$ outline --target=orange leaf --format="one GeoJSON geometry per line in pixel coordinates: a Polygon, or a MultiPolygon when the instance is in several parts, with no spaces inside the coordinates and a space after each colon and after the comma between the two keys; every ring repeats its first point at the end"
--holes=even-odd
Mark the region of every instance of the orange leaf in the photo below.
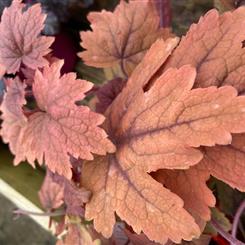
{"type": "MultiPolygon", "coordinates": [[[[202,152],[194,148],[202,145],[227,144],[231,142],[231,132],[245,132],[244,122],[245,116],[245,97],[238,97],[235,89],[231,87],[199,89],[191,90],[195,80],[195,69],[189,66],[185,66],[179,69],[169,69],[153,83],[151,79],[166,59],[169,53],[169,47],[174,47],[175,40],[167,40],[169,42],[159,41],[154,44],[143,60],[133,73],[126,86],[114,101],[107,111],[106,129],[117,148],[116,154],[97,159],[92,163],[85,163],[83,169],[82,185],[93,192],[92,200],[86,205],[86,218],[94,220],[95,228],[105,236],[110,237],[115,221],[114,211],[122,219],[132,226],[135,232],[139,233],[142,231],[152,240],[163,243],[170,239],[175,242],[180,242],[181,239],[190,240],[199,234],[199,229],[190,214],[185,211],[182,200],[176,195],[154,181],[147,173],[160,169],[185,169],[199,162],[202,157],[202,152]],[[151,86],[147,86],[150,82],[151,86]]],[[[208,203],[213,205],[213,197],[202,184],[208,203]]],[[[206,207],[201,206],[205,211],[206,218],[209,214],[206,207]]],[[[209,177],[205,174],[202,178],[205,180],[209,177]]]]}
{"type": "Polygon", "coordinates": [[[87,50],[78,55],[84,60],[87,65],[98,67],[111,67],[117,64],[120,64],[125,74],[130,74],[135,67],[142,59],[145,53],[156,40],[158,37],[166,38],[170,36],[169,30],[160,28],[160,21],[158,13],[154,3],[150,0],[142,1],[136,0],[138,1],[131,1],[128,3],[122,0],[113,13],[104,10],[100,13],[93,12],[89,14],[88,18],[91,23],[91,27],[93,31],[81,32],[81,46],[87,50]]]}
{"type": "Polygon", "coordinates": [[[204,167],[199,164],[196,165],[187,170],[158,170],[157,172],[153,173],[153,177],[162,184],[183,199],[184,203],[184,208],[191,213],[202,230],[205,226],[206,223],[202,221],[210,220],[211,214],[209,207],[214,207],[215,203],[215,198],[211,190],[207,187],[206,182],[209,179],[210,175],[205,166],[204,167]]]}
{"type": "Polygon", "coordinates": [[[86,226],[78,224],[69,224],[68,227],[68,232],[63,240],[57,240],[59,241],[55,244],[58,245],[99,245],[101,244],[99,239],[94,240],[92,237],[92,236],[86,226]]]}
{"type": "Polygon", "coordinates": [[[0,61],[6,68],[8,73],[16,73],[19,69],[22,63],[23,63],[30,68],[35,69],[39,67],[42,67],[48,64],[48,62],[43,56],[47,55],[50,51],[49,47],[53,43],[54,39],[53,37],[40,36],[41,30],[43,29],[46,16],[45,14],[42,14],[42,10],[40,4],[36,4],[24,11],[25,5],[21,4],[21,0],[14,0],[11,6],[5,9],[1,18],[0,28],[1,34],[2,32],[0,43],[0,61]]]}
{"type": "MultiPolygon", "coordinates": [[[[146,173],[160,169],[185,169],[199,162],[202,157],[202,152],[194,148],[202,145],[229,144],[231,140],[231,132],[245,132],[244,122],[245,116],[245,97],[238,97],[235,89],[231,87],[198,89],[191,90],[196,76],[195,69],[185,65],[179,69],[169,69],[155,81],[151,80],[160,67],[167,58],[170,50],[174,48],[177,40],[168,40],[167,42],[157,41],[152,47],[143,60],[133,73],[126,86],[114,101],[107,111],[106,129],[117,148],[116,154],[98,158],[92,163],[85,163],[83,167],[82,185],[87,189],[91,190],[93,194],[91,201],[86,205],[85,215],[87,219],[93,219],[96,230],[100,232],[107,237],[111,236],[115,219],[114,212],[131,226],[136,233],[144,232],[152,240],[163,243],[169,239],[175,242],[179,242],[183,239],[188,240],[198,236],[200,231],[193,218],[183,207],[184,203],[178,196],[155,181],[146,173]]],[[[214,198],[204,184],[210,175],[204,171],[199,185],[205,195],[195,204],[194,208],[185,200],[190,197],[194,200],[192,195],[187,196],[186,190],[175,191],[186,201],[185,205],[206,220],[210,217],[207,205],[214,206],[214,198]]],[[[193,169],[188,174],[193,175],[193,169]]]]}
{"type": "Polygon", "coordinates": [[[36,72],[33,85],[33,93],[38,105],[39,111],[32,113],[27,119],[22,112],[22,107],[25,102],[23,95],[24,87],[18,80],[13,80],[5,96],[1,109],[3,113],[2,117],[4,122],[3,122],[1,134],[5,142],[10,144],[10,148],[15,155],[15,164],[27,159],[29,163],[33,165],[36,159],[41,165],[44,161],[50,170],[70,178],[72,174],[69,153],[76,158],[80,158],[89,160],[93,159],[92,153],[104,155],[108,152],[114,152],[114,145],[107,139],[107,135],[102,129],[98,127],[104,120],[103,116],[93,112],[86,106],[76,106],[75,102],[85,97],[85,93],[92,87],[92,84],[84,80],[76,79],[75,73],[69,73],[60,77],[60,70],[64,61],[60,61],[44,68],[42,74],[38,69],[36,72]],[[20,88],[20,94],[17,99],[14,91],[15,87],[20,88]],[[13,131],[21,122],[21,127],[18,127],[18,133],[14,136],[13,131]],[[14,116],[18,116],[15,122],[12,121],[14,116]],[[17,109],[17,112],[13,115],[12,110],[17,109]]]}
{"type": "MultiPolygon", "coordinates": [[[[84,163],[82,173],[82,185],[87,189],[92,191],[93,195],[91,200],[86,206],[85,215],[87,219],[94,219],[94,223],[95,229],[107,237],[111,236],[115,222],[115,217],[114,212],[116,211],[119,216],[132,226],[134,230],[139,234],[142,230],[150,239],[165,242],[169,237],[174,241],[179,241],[183,238],[191,240],[194,236],[198,236],[199,230],[192,217],[182,208],[183,204],[182,200],[168,190],[152,179],[138,162],[131,160],[130,154],[120,156],[124,147],[118,143],[119,148],[115,155],[95,159],[94,163],[84,163]],[[189,225],[187,228],[186,221],[189,225]]],[[[155,43],[132,75],[123,91],[116,99],[109,110],[107,123],[109,132],[116,129],[120,130],[121,126],[121,120],[126,112],[128,107],[138,91],[142,91],[142,88],[151,78],[168,57],[171,52],[177,44],[176,39],[165,42],[160,40],[155,43]],[[144,67],[144,74],[141,72],[144,67]]],[[[196,154],[200,160],[200,156],[197,151],[196,154]]],[[[114,137],[115,143],[118,138],[114,137]]],[[[127,146],[127,141],[124,145],[127,146]]]]}
{"type": "Polygon", "coordinates": [[[245,134],[233,134],[232,141],[231,145],[226,146],[206,147],[203,149],[204,153],[204,157],[200,165],[202,165],[215,177],[223,181],[228,184],[232,187],[244,192],[245,190],[245,134]]]}
{"type": "Polygon", "coordinates": [[[91,201],[86,205],[85,216],[89,220],[93,219],[95,229],[107,238],[111,236],[116,221],[114,211],[122,219],[132,226],[135,232],[139,234],[142,231],[152,240],[162,243],[166,242],[168,238],[175,242],[180,242],[181,239],[192,240],[192,238],[199,236],[200,232],[198,227],[191,216],[183,207],[183,201],[176,195],[165,188],[146,173],[142,168],[139,161],[134,166],[126,166],[130,164],[125,155],[124,163],[117,155],[99,158],[91,163],[85,163],[83,169],[82,185],[92,191],[93,195],[91,201]]]}
{"type": "Polygon", "coordinates": [[[242,43],[245,39],[245,31],[244,27],[245,23],[245,8],[241,7],[233,12],[227,12],[220,16],[216,10],[209,11],[205,16],[200,18],[198,24],[193,24],[185,37],[183,37],[179,45],[164,68],[174,67],[179,68],[187,63],[197,68],[197,79],[194,87],[222,86],[227,85],[234,85],[241,95],[245,90],[245,49],[241,47],[243,46],[242,43]]]}
{"type": "MultiPolygon", "coordinates": [[[[197,78],[194,87],[207,87],[215,85],[219,87],[227,85],[231,85],[235,87],[240,95],[243,95],[245,91],[245,49],[242,47],[245,39],[245,8],[241,7],[232,12],[227,12],[220,16],[216,10],[212,10],[199,20],[198,24],[192,25],[186,36],[183,37],[179,45],[175,50],[169,61],[163,68],[165,70],[170,67],[180,67],[186,64],[190,64],[197,68],[197,78]]],[[[233,140],[231,145],[225,146],[206,147],[202,148],[204,154],[204,158],[201,164],[211,174],[227,183],[232,187],[244,191],[245,189],[244,175],[245,169],[245,156],[244,152],[245,134],[233,135],[233,140]]]]}

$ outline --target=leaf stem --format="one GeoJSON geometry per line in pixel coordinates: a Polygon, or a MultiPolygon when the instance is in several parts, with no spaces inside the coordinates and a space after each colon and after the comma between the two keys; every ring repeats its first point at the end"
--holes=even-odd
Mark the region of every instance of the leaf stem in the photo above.
{"type": "Polygon", "coordinates": [[[233,223],[232,230],[232,235],[235,239],[236,236],[239,223],[240,218],[243,213],[245,209],[245,199],[240,205],[236,212],[233,223]]]}
{"type": "Polygon", "coordinates": [[[171,24],[171,7],[170,0],[156,0],[157,9],[159,9],[160,25],[160,27],[164,28],[165,27],[169,27],[171,24]]]}
{"type": "Polygon", "coordinates": [[[32,90],[26,90],[25,92],[25,96],[28,97],[34,97],[32,90]]]}
{"type": "Polygon", "coordinates": [[[121,70],[126,79],[128,78],[128,75],[125,69],[124,64],[122,59],[120,63],[121,70]]]}
{"type": "Polygon", "coordinates": [[[211,222],[212,225],[215,230],[225,239],[232,245],[245,245],[244,243],[238,240],[232,236],[232,235],[225,231],[223,229],[216,220],[212,219],[211,222]]]}
{"type": "Polygon", "coordinates": [[[241,221],[240,219],[239,224],[238,226],[242,236],[243,236],[244,240],[245,238],[245,231],[241,221]]]}
{"type": "Polygon", "coordinates": [[[52,212],[42,212],[44,213],[32,212],[27,210],[17,209],[18,210],[14,210],[13,213],[17,215],[30,215],[48,217],[53,217],[62,216],[66,214],[67,213],[63,210],[52,212]]]}

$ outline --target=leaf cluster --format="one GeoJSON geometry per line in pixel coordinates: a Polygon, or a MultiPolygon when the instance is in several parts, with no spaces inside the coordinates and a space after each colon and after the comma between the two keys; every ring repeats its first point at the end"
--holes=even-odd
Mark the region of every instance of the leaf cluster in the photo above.
{"type": "MultiPolygon", "coordinates": [[[[40,5],[36,4],[26,10],[24,4],[19,0],[14,0],[11,6],[4,10],[0,25],[2,36],[0,40],[0,52],[1,76],[4,80],[6,89],[1,106],[2,117],[1,136],[15,156],[14,165],[26,160],[34,167],[36,163],[47,166],[47,175],[39,193],[42,204],[49,212],[63,206],[69,220],[63,223],[63,229],[68,229],[68,236],[59,244],[99,244],[99,239],[106,244],[119,244],[120,239],[133,244],[157,244],[189,242],[203,244],[207,244],[210,238],[205,232],[205,226],[211,218],[211,208],[216,206],[216,197],[206,183],[213,176],[241,192],[245,191],[245,79],[245,51],[243,44],[245,37],[245,8],[241,7],[220,15],[217,10],[211,10],[201,18],[198,23],[192,25],[186,35],[180,39],[173,34],[170,28],[161,27],[162,10],[154,0],[120,2],[113,12],[106,11],[90,13],[88,17],[91,24],[91,31],[81,32],[81,45],[85,50],[77,55],[82,58],[86,65],[104,69],[106,78],[110,70],[112,78],[105,82],[103,86],[92,89],[92,83],[76,78],[76,73],[60,74],[63,62],[50,54],[50,47],[55,38],[41,35],[46,15],[42,13],[40,5]],[[87,94],[95,95],[88,106],[80,105],[87,94]],[[12,74],[14,79],[6,79],[3,74],[12,74]],[[85,225],[86,221],[93,221],[93,225],[85,225]],[[72,216],[79,217],[74,224],[72,216]],[[30,97],[34,106],[29,106],[30,97]],[[19,76],[22,72],[24,79],[19,76]]],[[[221,213],[220,220],[226,218],[221,213]]],[[[226,219],[225,225],[231,227],[226,219]]]]}

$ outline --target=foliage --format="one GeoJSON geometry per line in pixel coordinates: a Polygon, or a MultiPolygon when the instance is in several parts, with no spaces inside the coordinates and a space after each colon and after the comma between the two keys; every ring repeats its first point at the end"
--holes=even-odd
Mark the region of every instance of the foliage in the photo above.
{"type": "MultiPolygon", "coordinates": [[[[152,244],[179,243],[208,244],[213,233],[206,226],[209,221],[215,219],[212,226],[228,240],[239,245],[237,240],[229,234],[230,221],[218,208],[225,211],[224,198],[220,182],[212,180],[212,176],[241,191],[245,191],[245,80],[245,58],[244,39],[245,8],[241,7],[221,15],[215,10],[211,10],[192,25],[186,35],[180,40],[172,33],[170,28],[162,27],[163,8],[158,7],[165,1],[144,0],[121,1],[114,11],[91,12],[88,17],[92,30],[81,32],[83,51],[78,54],[88,66],[99,68],[97,80],[105,80],[103,86],[93,87],[92,83],[77,78],[75,73],[60,74],[64,62],[52,56],[50,47],[55,38],[42,35],[46,16],[42,13],[40,4],[35,4],[28,8],[19,0],[14,0],[11,6],[4,10],[0,25],[2,36],[0,40],[0,51],[1,77],[6,88],[1,106],[2,117],[1,136],[15,156],[14,165],[26,160],[34,167],[36,163],[47,166],[46,177],[39,193],[40,201],[51,217],[61,210],[66,218],[57,226],[57,234],[65,230],[69,233],[57,244],[152,244]],[[214,194],[208,185],[208,180],[214,189],[214,194]],[[94,98],[85,100],[86,94],[94,98]],[[221,203],[216,204],[216,196],[221,203]],[[7,78],[6,74],[11,74],[11,78],[7,78]],[[103,75],[100,69],[105,68],[103,75]],[[209,210],[216,205],[217,209],[209,210]]],[[[234,216],[234,211],[225,213],[234,216]]]]}

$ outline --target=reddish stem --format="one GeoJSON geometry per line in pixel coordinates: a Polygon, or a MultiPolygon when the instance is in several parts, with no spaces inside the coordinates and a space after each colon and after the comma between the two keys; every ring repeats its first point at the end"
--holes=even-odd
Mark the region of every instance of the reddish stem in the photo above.
{"type": "Polygon", "coordinates": [[[42,216],[46,217],[44,216],[51,217],[62,216],[66,214],[64,210],[53,212],[45,212],[41,213],[26,211],[28,210],[16,209],[18,210],[14,210],[13,213],[17,215],[31,215],[38,216],[42,216]]]}
{"type": "Polygon", "coordinates": [[[94,85],[91,90],[89,90],[86,94],[86,96],[92,96],[96,94],[96,92],[101,88],[99,86],[95,85],[94,85]]]}
{"type": "Polygon", "coordinates": [[[241,6],[244,6],[245,4],[245,0],[236,0],[235,3],[235,4],[237,8],[241,6]]]}
{"type": "Polygon", "coordinates": [[[33,93],[32,90],[26,90],[25,92],[25,96],[28,97],[33,97],[33,93]]]}
{"type": "Polygon", "coordinates": [[[240,204],[239,208],[238,208],[234,218],[232,229],[232,235],[235,239],[236,236],[239,223],[240,218],[243,213],[245,209],[245,200],[240,204]]]}
{"type": "Polygon", "coordinates": [[[225,231],[223,229],[216,220],[212,219],[211,222],[212,225],[215,230],[225,239],[232,245],[245,245],[244,243],[238,240],[232,236],[232,235],[225,231]]]}
{"type": "Polygon", "coordinates": [[[24,107],[23,109],[23,113],[27,118],[31,116],[33,114],[37,112],[43,112],[38,108],[31,110],[28,109],[24,107]]]}
{"type": "Polygon", "coordinates": [[[159,10],[160,20],[160,27],[170,27],[171,25],[172,14],[170,0],[155,0],[156,2],[157,9],[159,10]]]}

